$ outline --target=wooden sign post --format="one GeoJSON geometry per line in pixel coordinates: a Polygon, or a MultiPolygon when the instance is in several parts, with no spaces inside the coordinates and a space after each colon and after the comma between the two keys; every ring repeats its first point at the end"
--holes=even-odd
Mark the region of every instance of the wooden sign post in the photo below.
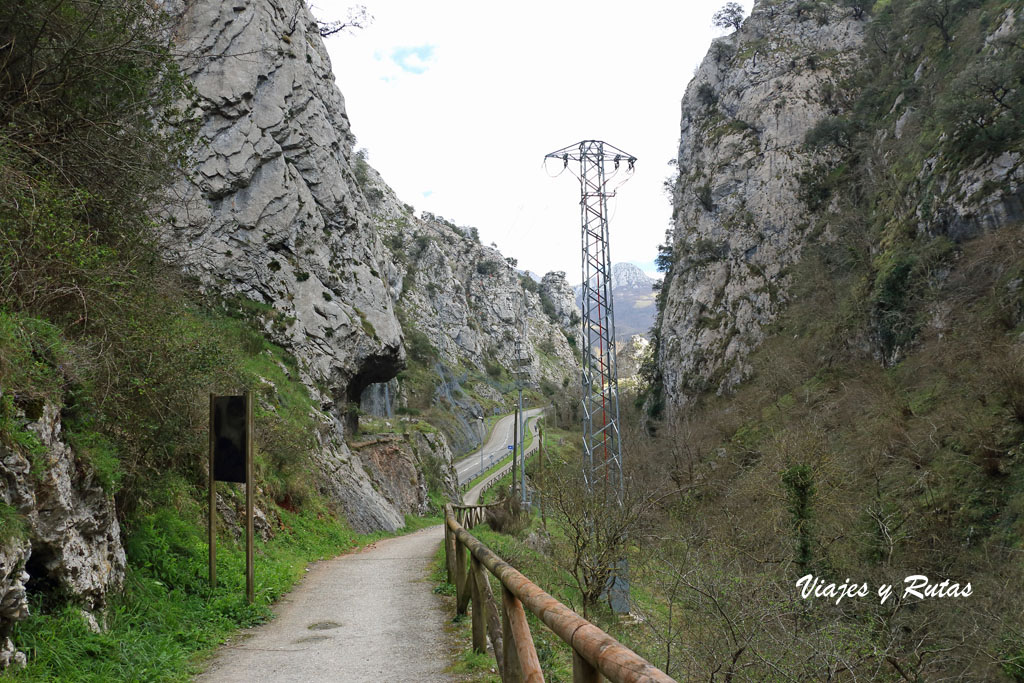
{"type": "Polygon", "coordinates": [[[254,532],[253,523],[254,501],[253,449],[254,445],[253,392],[249,391],[243,396],[216,396],[210,393],[209,464],[209,517],[208,524],[209,540],[209,579],[212,588],[216,585],[216,481],[246,483],[246,595],[249,603],[254,602],[254,532]]]}

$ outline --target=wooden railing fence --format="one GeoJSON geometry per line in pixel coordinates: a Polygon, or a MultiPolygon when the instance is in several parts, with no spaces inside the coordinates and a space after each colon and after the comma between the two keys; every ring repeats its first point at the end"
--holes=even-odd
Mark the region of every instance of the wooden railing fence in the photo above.
{"type": "Polygon", "coordinates": [[[474,651],[485,653],[489,636],[502,681],[535,683],[544,680],[524,609],[529,610],[573,649],[573,683],[598,683],[602,675],[614,683],[669,682],[674,680],[660,670],[545,592],[495,554],[466,530],[485,520],[487,506],[453,506],[449,503],[445,508],[445,545],[448,579],[457,589],[456,612],[463,616],[472,602],[472,638],[474,651]],[[500,580],[503,610],[499,612],[485,569],[500,580]],[[467,548],[470,554],[468,569],[466,558],[467,548]]]}

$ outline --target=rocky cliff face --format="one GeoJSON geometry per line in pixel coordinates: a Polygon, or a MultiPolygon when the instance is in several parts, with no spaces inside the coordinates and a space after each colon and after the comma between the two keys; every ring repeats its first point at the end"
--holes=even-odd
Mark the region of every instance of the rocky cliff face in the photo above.
{"type": "Polygon", "coordinates": [[[987,2],[949,6],[944,14],[933,14],[926,3],[902,2],[879,4],[877,19],[851,5],[783,0],[760,0],[739,31],[715,41],[684,95],[673,219],[672,266],[665,283],[657,357],[668,405],[683,406],[702,391],[724,392],[751,374],[749,356],[789,299],[793,269],[810,245],[832,244],[867,230],[873,282],[866,285],[864,305],[872,309],[873,327],[859,342],[885,364],[897,363],[920,324],[911,321],[909,283],[913,266],[953,251],[947,246],[1024,218],[1021,153],[1013,141],[1018,132],[1021,12],[987,2]]]}
{"type": "Polygon", "coordinates": [[[528,362],[523,368],[530,383],[559,382],[567,375],[564,365],[574,366],[574,355],[561,328],[561,318],[567,318],[563,274],[548,273],[539,287],[529,276],[520,275],[496,248],[483,245],[471,236],[471,229],[461,229],[446,221],[429,215],[419,218],[400,202],[372,169],[368,169],[366,184],[375,199],[374,218],[391,256],[389,272],[399,308],[417,330],[424,333],[439,353],[440,359],[448,366],[468,365],[483,371],[489,361],[509,370],[516,368],[515,339],[522,339],[528,362]],[[552,297],[547,312],[541,297],[552,297]]]}
{"type": "Polygon", "coordinates": [[[297,357],[302,380],[323,409],[316,460],[320,468],[319,489],[341,507],[358,530],[395,529],[405,524],[403,515],[426,502],[426,493],[410,482],[417,504],[409,506],[402,497],[386,496],[372,484],[377,461],[366,461],[345,444],[355,426],[347,407],[356,403],[367,385],[390,380],[406,364],[402,333],[389,283],[390,255],[382,246],[354,173],[353,136],[315,20],[301,0],[265,0],[229,3],[203,0],[167,6],[178,18],[176,35],[182,66],[195,84],[201,121],[199,140],[192,152],[194,170],[170,188],[165,233],[167,256],[216,294],[257,302],[267,334],[297,357]]]}
{"type": "Polygon", "coordinates": [[[836,109],[830,94],[857,63],[857,51],[864,38],[864,24],[844,8],[821,6],[816,14],[798,12],[800,2],[759,2],[739,31],[715,41],[682,99],[681,140],[678,157],[678,178],[674,190],[674,265],[667,279],[659,355],[666,397],[671,404],[683,404],[698,391],[728,389],[750,372],[746,357],[762,338],[764,325],[773,319],[785,297],[788,267],[799,259],[810,225],[807,209],[799,202],[797,177],[810,160],[802,145],[809,129],[836,109]]]}
{"type": "MultiPolygon", "coordinates": [[[[445,219],[427,214],[417,217],[411,207],[402,203],[374,170],[364,162],[358,172],[364,193],[371,198],[372,217],[389,255],[384,272],[404,325],[412,370],[402,375],[392,394],[397,405],[425,407],[424,392],[446,415],[437,419],[456,451],[465,451],[476,446],[480,435],[476,416],[511,409],[501,395],[513,389],[517,369],[528,386],[540,388],[549,394],[573,377],[579,366],[575,351],[571,300],[565,296],[569,288],[562,273],[548,273],[539,285],[528,275],[520,275],[497,249],[480,244],[472,228],[460,228],[445,219]],[[516,358],[516,340],[522,341],[522,363],[516,358]]],[[[381,392],[375,387],[365,397],[363,402],[381,392]]]]}
{"type": "Polygon", "coordinates": [[[367,384],[392,378],[404,362],[401,331],[382,272],[385,256],[349,163],[354,139],[315,21],[301,1],[287,0],[227,3],[203,0],[168,7],[180,16],[176,36],[184,68],[195,84],[202,118],[200,141],[193,149],[194,172],[171,188],[168,206],[167,245],[169,256],[209,288],[225,295],[238,295],[274,308],[267,318],[267,331],[300,359],[309,386],[325,386],[324,406],[358,396],[367,384]]]}
{"type": "Polygon", "coordinates": [[[560,271],[553,271],[544,275],[540,282],[540,290],[541,296],[551,302],[554,313],[554,317],[561,326],[572,333],[577,333],[580,320],[580,314],[573,288],[569,285],[564,272],[560,271]]]}
{"type": "Polygon", "coordinates": [[[15,650],[8,636],[13,623],[28,616],[26,586],[33,582],[59,594],[72,597],[87,613],[87,617],[94,627],[97,622],[88,614],[105,606],[108,593],[119,589],[124,579],[125,559],[113,498],[103,490],[90,466],[78,458],[64,440],[59,410],[53,404],[44,404],[38,415],[31,418],[21,415],[28,436],[24,444],[10,445],[0,442],[0,503],[19,512],[26,523],[25,529],[3,529],[0,533],[0,670],[10,664],[25,664],[24,655],[15,650]]]}
{"type": "MultiPolygon", "coordinates": [[[[269,336],[296,355],[303,381],[324,411],[317,458],[321,472],[320,489],[343,508],[351,523],[360,530],[401,527],[404,513],[421,509],[427,500],[421,481],[407,472],[394,478],[388,454],[417,463],[408,453],[350,448],[360,411],[392,416],[395,405],[407,405],[414,382],[399,383],[393,378],[407,366],[406,348],[416,352],[415,364],[439,380],[417,386],[426,402],[444,401],[458,416],[455,428],[445,430],[462,451],[476,439],[476,415],[483,411],[479,401],[467,399],[461,385],[469,368],[506,377],[516,365],[512,338],[522,316],[529,322],[527,349],[546,349],[529,355],[528,373],[532,382],[561,382],[574,357],[563,332],[546,319],[537,294],[524,291],[517,276],[498,251],[482,246],[443,221],[418,219],[353,149],[354,137],[315,21],[301,0],[261,0],[228,3],[198,0],[169,3],[168,10],[178,17],[176,37],[184,68],[195,84],[201,121],[200,140],[192,152],[194,169],[170,189],[165,234],[167,255],[212,293],[255,302],[269,336]]],[[[497,380],[492,387],[481,382],[474,393],[497,404],[505,387],[497,380]]],[[[437,457],[452,458],[446,444],[436,444],[437,457]]]]}

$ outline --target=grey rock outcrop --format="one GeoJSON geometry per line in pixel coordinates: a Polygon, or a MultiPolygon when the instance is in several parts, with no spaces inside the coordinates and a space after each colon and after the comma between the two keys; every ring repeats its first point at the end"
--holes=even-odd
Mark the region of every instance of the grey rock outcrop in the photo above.
{"type": "Polygon", "coordinates": [[[264,0],[228,3],[200,0],[168,3],[167,10],[177,18],[176,36],[183,68],[195,85],[201,122],[199,141],[191,152],[193,168],[169,189],[164,233],[167,257],[197,278],[207,291],[256,301],[268,336],[295,354],[303,383],[320,404],[317,487],[361,530],[396,529],[404,525],[403,512],[374,490],[371,472],[345,444],[353,423],[346,423],[347,405],[358,402],[367,386],[391,379],[406,363],[402,334],[387,279],[389,254],[382,247],[357,180],[358,161],[353,152],[354,137],[315,21],[302,0],[264,0]]]}
{"type": "Polygon", "coordinates": [[[17,650],[9,637],[14,623],[24,619],[30,614],[25,586],[30,577],[24,568],[31,553],[31,546],[27,540],[15,537],[0,543],[0,671],[10,666],[23,667],[26,662],[25,654],[17,650]]]}
{"type": "MultiPolygon", "coordinates": [[[[375,171],[365,164],[359,174],[364,195],[371,198],[372,216],[390,257],[383,268],[405,328],[407,351],[417,367],[425,369],[433,378],[429,383],[433,401],[445,415],[438,422],[456,454],[475,448],[479,441],[477,417],[489,411],[512,410],[502,395],[512,389],[516,370],[522,368],[526,382],[550,394],[578,373],[577,352],[572,348],[571,299],[566,299],[564,277],[550,274],[544,278],[554,290],[515,270],[514,265],[495,248],[480,244],[473,228],[460,228],[444,218],[425,213],[418,217],[411,206],[403,204],[375,171]],[[516,357],[516,340],[522,336],[525,323],[524,363],[521,367],[516,357]]],[[[417,383],[403,377],[396,392],[390,393],[395,408],[407,408],[412,400],[423,403],[422,372],[417,383]]],[[[380,390],[375,389],[364,396],[364,406],[378,406],[380,390]]],[[[382,406],[373,408],[378,415],[382,406]]]]}
{"type": "Polygon", "coordinates": [[[563,271],[553,271],[544,275],[539,285],[542,296],[547,298],[553,307],[555,317],[561,326],[574,333],[579,324],[580,315],[574,290],[569,284],[563,271]]]}
{"type": "MultiPolygon", "coordinates": [[[[679,408],[703,391],[725,392],[750,375],[749,357],[790,297],[790,273],[810,243],[827,243],[839,237],[842,222],[829,219],[844,208],[838,193],[827,189],[817,198],[820,177],[851,161],[838,144],[807,144],[808,133],[827,117],[867,128],[876,158],[859,161],[865,182],[879,182],[902,154],[899,150],[943,119],[937,99],[917,96],[938,81],[951,81],[950,89],[970,89],[978,74],[1012,66],[1024,10],[1006,8],[1000,21],[989,25],[981,48],[965,63],[943,64],[911,48],[898,47],[886,60],[904,71],[905,84],[872,122],[853,109],[853,102],[869,94],[852,74],[872,65],[873,41],[864,42],[869,18],[860,21],[850,9],[818,2],[814,8],[795,0],[757,0],[751,17],[733,34],[715,41],[682,99],[681,137],[674,197],[673,267],[667,278],[658,357],[668,406],[679,408]]],[[[923,242],[940,235],[957,243],[1024,219],[1024,160],[1018,148],[991,152],[982,144],[958,151],[944,143],[963,133],[952,125],[928,149],[915,178],[898,187],[907,215],[901,217],[923,242]]],[[[897,361],[904,347],[884,348],[876,335],[874,354],[883,364],[897,361]]],[[[827,126],[816,137],[828,137],[827,126]]]]}
{"type": "Polygon", "coordinates": [[[629,381],[634,382],[641,367],[651,354],[651,342],[641,335],[633,335],[627,342],[616,342],[616,353],[618,376],[621,382],[629,381]]]}
{"type": "MultiPolygon", "coordinates": [[[[439,368],[485,367],[485,361],[513,368],[512,347],[505,338],[518,319],[523,289],[502,256],[440,221],[417,219],[353,148],[355,141],[316,22],[302,0],[249,0],[224,4],[218,0],[169,0],[164,7],[175,17],[180,64],[195,85],[201,127],[190,170],[169,189],[163,233],[167,258],[198,279],[206,291],[255,303],[267,334],[297,357],[301,379],[318,403],[317,485],[359,530],[396,529],[404,525],[404,514],[425,505],[426,493],[413,476],[394,478],[395,485],[383,486],[390,464],[383,458],[364,457],[350,448],[360,405],[387,417],[403,402],[402,389],[393,379],[405,366],[409,340],[403,337],[403,325],[436,349],[439,368]],[[477,265],[494,262],[498,269],[484,275],[477,265]]],[[[527,293],[525,312],[531,322],[531,348],[543,343],[547,355],[533,354],[531,378],[557,382],[574,356],[563,334],[545,319],[537,294],[527,293]]],[[[481,388],[493,401],[501,398],[498,388],[481,388]]]]}
{"type": "Polygon", "coordinates": [[[96,479],[90,466],[78,459],[63,438],[59,409],[47,402],[36,419],[21,418],[37,442],[33,457],[37,462],[35,472],[27,454],[19,447],[0,446],[0,501],[18,512],[26,527],[24,537],[16,534],[9,540],[0,544],[0,664],[24,662],[9,643],[10,624],[29,615],[25,586],[30,581],[38,581],[71,598],[89,611],[105,608],[108,594],[120,588],[123,582],[126,562],[113,497],[104,491],[96,479]]]}
{"type": "Polygon", "coordinates": [[[568,303],[557,273],[545,274],[541,285],[523,287],[524,275],[520,275],[496,248],[480,244],[468,228],[460,229],[442,218],[430,216],[417,217],[410,207],[401,203],[376,172],[369,168],[365,169],[364,193],[375,198],[372,214],[391,257],[387,275],[398,304],[408,319],[407,324],[422,332],[436,348],[442,361],[452,368],[467,363],[481,370],[491,361],[511,371],[517,366],[513,342],[526,320],[525,346],[530,362],[525,366],[528,382],[561,382],[578,364],[560,324],[568,303]],[[552,313],[546,313],[541,297],[545,281],[558,290],[552,313]]]}
{"type": "Polygon", "coordinates": [[[858,48],[864,39],[864,24],[842,8],[820,7],[823,17],[800,16],[796,1],[759,2],[740,30],[715,41],[682,99],[681,141],[678,158],[679,177],[674,188],[674,264],[668,281],[659,352],[666,396],[670,405],[683,405],[700,390],[726,391],[750,373],[747,356],[763,337],[763,327],[776,316],[785,298],[788,267],[799,260],[809,224],[808,212],[797,196],[797,177],[811,158],[802,150],[807,131],[835,110],[828,95],[858,61],[858,48]]]}
{"type": "Polygon", "coordinates": [[[179,16],[176,37],[184,68],[196,87],[202,123],[199,142],[192,151],[193,172],[176,183],[168,192],[166,241],[168,257],[199,278],[203,285],[224,295],[238,295],[274,308],[267,316],[267,332],[299,357],[309,385],[326,384],[332,393],[324,401],[356,399],[367,384],[390,379],[404,362],[400,327],[381,273],[384,254],[371,222],[351,164],[354,137],[315,21],[301,0],[267,0],[227,3],[211,0],[186,3],[172,3],[168,9],[179,16]]]}

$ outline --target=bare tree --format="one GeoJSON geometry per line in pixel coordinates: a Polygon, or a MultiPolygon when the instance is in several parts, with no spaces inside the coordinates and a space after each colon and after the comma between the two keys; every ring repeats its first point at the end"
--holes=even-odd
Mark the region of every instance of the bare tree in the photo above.
{"type": "Polygon", "coordinates": [[[583,616],[587,619],[605,595],[617,565],[625,558],[631,541],[641,534],[649,521],[649,516],[660,496],[650,491],[640,492],[628,479],[620,501],[611,488],[599,484],[592,490],[588,490],[578,465],[571,465],[547,478],[542,493],[548,502],[550,515],[563,533],[553,540],[553,561],[569,574],[581,599],[583,616]]]}
{"type": "Polygon", "coordinates": [[[317,21],[318,34],[322,37],[327,37],[344,32],[351,34],[357,29],[362,29],[367,27],[373,22],[374,18],[363,5],[356,5],[348,9],[346,20],[341,20],[329,22],[323,22],[317,21]]]}

